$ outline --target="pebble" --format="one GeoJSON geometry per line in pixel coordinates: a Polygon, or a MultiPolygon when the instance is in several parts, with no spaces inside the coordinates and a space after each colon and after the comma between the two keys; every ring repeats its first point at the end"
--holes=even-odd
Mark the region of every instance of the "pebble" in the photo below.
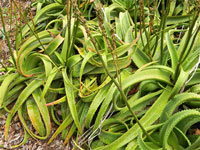
{"type": "MultiPolygon", "coordinates": [[[[6,119],[6,118],[1,116],[0,119],[0,145],[2,145],[7,148],[11,147],[11,146],[19,144],[23,139],[24,135],[24,133],[23,129],[19,120],[16,120],[11,123],[8,139],[8,141],[4,141],[4,127],[6,119]]],[[[52,143],[48,145],[47,146],[48,139],[46,140],[37,140],[37,141],[32,138],[29,138],[27,142],[28,143],[26,143],[20,147],[16,148],[19,150],[70,150],[70,148],[66,146],[67,147],[62,147],[63,141],[60,137],[62,137],[58,135],[56,139],[52,141],[52,143]]],[[[56,130],[56,126],[54,124],[52,128],[52,132],[53,134],[56,130]]],[[[49,139],[52,135],[52,133],[50,137],[49,135],[49,139]]],[[[0,149],[1,150],[1,147],[0,149]]]]}

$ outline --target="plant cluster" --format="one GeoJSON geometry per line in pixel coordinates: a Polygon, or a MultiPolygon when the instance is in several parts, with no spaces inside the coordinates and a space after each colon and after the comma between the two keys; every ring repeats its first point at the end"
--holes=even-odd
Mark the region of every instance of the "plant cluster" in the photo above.
{"type": "Polygon", "coordinates": [[[0,114],[8,112],[5,128],[5,139],[9,137],[9,127],[14,116],[18,116],[24,129],[24,140],[18,145],[13,146],[12,149],[25,143],[30,136],[35,139],[47,139],[50,135],[52,121],[59,126],[48,142],[49,144],[61,133],[65,145],[71,143],[75,149],[114,150],[127,150],[140,149],[144,150],[163,149],[189,150],[200,149],[200,136],[190,132],[198,127],[200,120],[200,114],[199,110],[200,104],[200,72],[199,68],[200,58],[200,47],[199,43],[200,37],[199,11],[200,1],[196,0],[107,0],[37,0],[31,5],[36,8],[36,16],[27,18],[14,0],[12,3],[20,14],[20,20],[16,24],[15,51],[11,48],[9,36],[5,30],[5,25],[1,8],[0,9],[1,20],[4,27],[3,32],[7,41],[11,56],[9,60],[10,66],[1,63],[2,67],[0,71],[6,73],[0,76],[0,114]],[[34,131],[30,130],[30,126],[34,126],[34,131]],[[21,26],[23,21],[25,25],[21,26]]]}

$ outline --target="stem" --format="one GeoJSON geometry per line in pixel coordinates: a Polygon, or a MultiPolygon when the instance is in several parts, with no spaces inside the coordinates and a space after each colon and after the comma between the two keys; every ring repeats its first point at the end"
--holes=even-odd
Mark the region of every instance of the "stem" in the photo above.
{"type": "Polygon", "coordinates": [[[117,69],[116,67],[118,77],[118,81],[120,85],[121,89],[122,88],[121,77],[120,75],[121,71],[119,66],[119,62],[117,53],[117,49],[116,44],[114,39],[115,35],[113,30],[111,31],[112,33],[111,32],[112,36],[112,43],[115,51],[115,55],[117,63],[117,69]]]}
{"type": "Polygon", "coordinates": [[[195,15],[191,25],[187,34],[186,41],[182,51],[181,51],[177,67],[176,68],[175,75],[175,79],[176,81],[178,77],[180,72],[180,68],[182,63],[186,57],[183,57],[185,53],[185,56],[187,56],[186,54],[188,53],[189,55],[190,49],[188,52],[186,51],[189,44],[190,39],[192,35],[192,31],[196,22],[197,18],[198,18],[199,10],[196,12],[195,11],[195,15]]]}
{"type": "MultiPolygon", "coordinates": [[[[22,40],[22,17],[21,13],[20,13],[19,26],[20,32],[20,36],[22,40]]],[[[22,12],[21,11],[21,1],[18,3],[20,4],[19,7],[19,12],[22,12]]],[[[18,19],[17,17],[16,19],[18,19]]]]}
{"type": "Polygon", "coordinates": [[[162,29],[161,36],[161,42],[160,57],[160,63],[162,64],[163,63],[163,59],[164,47],[164,31],[166,19],[164,11],[165,11],[165,0],[162,0],[162,19],[161,23],[162,21],[161,28],[162,29]]]}
{"type": "Polygon", "coordinates": [[[192,39],[192,43],[191,43],[189,48],[186,54],[184,55],[186,56],[183,56],[181,64],[183,62],[191,52],[192,48],[194,45],[195,40],[197,36],[200,29],[200,26],[199,26],[196,31],[193,38],[192,39]]]}
{"type": "Polygon", "coordinates": [[[190,39],[192,35],[192,31],[196,22],[196,21],[198,17],[199,12],[196,12],[194,16],[194,18],[190,27],[187,35],[185,44],[179,58],[180,63],[182,63],[183,62],[185,57],[183,57],[184,55],[187,51],[186,50],[189,44],[190,39]]]}
{"type": "MultiPolygon", "coordinates": [[[[161,33],[159,33],[161,30],[163,22],[163,16],[161,19],[160,25],[157,32],[155,32],[156,38],[155,46],[153,51],[152,54],[152,58],[154,56],[158,45],[159,35],[161,33]]],[[[155,14],[156,16],[156,13],[157,7],[156,9],[157,4],[156,0],[154,0],[154,4],[155,14]]],[[[156,18],[156,22],[158,22],[158,21],[157,17],[154,18],[156,18]]]]}
{"type": "Polygon", "coordinates": [[[200,142],[200,137],[198,137],[198,138],[193,144],[192,142],[192,146],[191,144],[188,148],[185,149],[188,150],[193,150],[197,148],[198,146],[199,148],[200,142]]]}
{"type": "Polygon", "coordinates": [[[104,37],[109,48],[110,48],[114,63],[116,70],[117,75],[117,79],[119,83],[119,84],[121,88],[121,82],[120,71],[119,64],[116,47],[116,43],[114,41],[114,32],[115,31],[111,30],[112,37],[111,39],[112,43],[112,47],[110,42],[109,40],[107,34],[106,36],[106,31],[103,25],[103,19],[101,13],[101,8],[102,8],[99,4],[97,7],[96,5],[97,16],[100,28],[101,28],[103,37],[104,37]],[[113,53],[114,49],[115,51],[115,56],[113,53]]]}
{"type": "Polygon", "coordinates": [[[136,3],[137,5],[137,0],[135,0],[135,10],[134,14],[135,14],[134,18],[135,28],[135,39],[137,36],[137,7],[136,3]]]}
{"type": "Polygon", "coordinates": [[[70,0],[68,0],[67,11],[68,25],[68,42],[67,53],[66,60],[69,58],[70,54],[71,39],[71,15],[72,7],[71,9],[72,5],[72,4],[70,0]]]}
{"type": "Polygon", "coordinates": [[[73,51],[72,50],[76,37],[77,34],[76,34],[78,30],[79,22],[78,18],[76,22],[75,29],[73,31],[72,37],[72,41],[69,48],[69,51],[73,51]]]}
{"type": "Polygon", "coordinates": [[[146,29],[145,23],[144,10],[144,4],[143,0],[140,0],[140,8],[141,18],[143,30],[144,30],[147,41],[147,53],[150,57],[151,59],[151,55],[150,51],[151,51],[150,47],[150,43],[149,39],[150,39],[149,35],[146,29]]]}
{"type": "MultiPolygon", "coordinates": [[[[15,46],[16,54],[18,54],[18,43],[16,38],[18,35],[18,28],[20,28],[18,24],[18,20],[16,7],[14,7],[15,19],[16,28],[15,33],[15,46]]],[[[12,1],[13,0],[11,0],[11,1],[12,1]]],[[[20,32],[21,32],[21,31],[20,30],[20,32]]],[[[21,33],[20,34],[21,36],[21,33]]],[[[22,40],[22,37],[21,38],[22,40]]]]}
{"type": "Polygon", "coordinates": [[[6,73],[8,70],[6,66],[0,61],[0,63],[5,70],[6,73]]]}
{"type": "Polygon", "coordinates": [[[10,18],[10,23],[9,21],[10,25],[10,30],[8,35],[10,38],[10,33],[12,29],[12,0],[10,0],[10,14],[9,12],[10,18]]]}
{"type": "Polygon", "coordinates": [[[40,39],[37,34],[38,33],[35,33],[33,29],[31,27],[26,19],[23,14],[18,7],[15,1],[14,2],[13,0],[14,4],[18,10],[19,10],[20,14],[24,20],[25,22],[28,26],[31,31],[35,37],[36,37],[40,44],[43,49],[46,50],[46,49],[42,43],[41,43],[40,39]]]}
{"type": "Polygon", "coordinates": [[[13,61],[15,66],[16,66],[16,61],[14,57],[14,55],[12,51],[11,44],[9,38],[9,36],[8,36],[6,31],[5,24],[2,11],[1,6],[0,9],[0,14],[3,27],[3,31],[4,29],[3,34],[4,34],[7,41],[8,46],[10,54],[11,54],[11,57],[13,61]]]}

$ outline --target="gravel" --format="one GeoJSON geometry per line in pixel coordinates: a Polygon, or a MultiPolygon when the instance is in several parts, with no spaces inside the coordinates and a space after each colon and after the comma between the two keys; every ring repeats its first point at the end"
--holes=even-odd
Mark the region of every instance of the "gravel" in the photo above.
{"type": "MultiPolygon", "coordinates": [[[[8,139],[7,141],[4,141],[4,127],[7,115],[4,115],[0,117],[0,145],[4,145],[2,146],[6,148],[4,149],[10,149],[10,147],[19,144],[22,140],[23,142],[24,133],[23,128],[18,118],[19,117],[15,117],[12,122],[10,127],[8,139]]],[[[52,136],[49,136],[49,138],[45,140],[36,140],[30,137],[27,142],[23,145],[19,147],[15,148],[18,150],[70,150],[72,149],[68,146],[64,147],[62,146],[63,142],[63,141],[58,134],[56,139],[52,141],[52,143],[48,145],[47,146],[48,139],[52,136]]],[[[56,128],[55,124],[52,125],[52,130],[51,135],[55,132],[56,128]]],[[[0,150],[3,150],[1,147],[0,150]]]]}

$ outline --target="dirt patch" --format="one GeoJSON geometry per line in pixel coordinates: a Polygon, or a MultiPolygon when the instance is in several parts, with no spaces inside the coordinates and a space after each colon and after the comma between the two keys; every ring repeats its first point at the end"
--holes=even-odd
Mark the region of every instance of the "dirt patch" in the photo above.
{"type": "MultiPolygon", "coordinates": [[[[7,141],[4,141],[4,129],[6,118],[6,116],[4,115],[0,117],[0,137],[1,137],[0,141],[0,145],[2,145],[6,148],[0,148],[0,150],[7,149],[8,149],[12,146],[16,145],[23,141],[24,135],[24,131],[18,118],[19,117],[15,117],[10,127],[8,139],[7,141]]],[[[36,140],[32,138],[29,138],[27,142],[21,146],[16,148],[16,149],[21,150],[68,150],[72,149],[66,146],[67,147],[62,147],[63,141],[58,134],[57,138],[54,139],[51,144],[47,145],[49,138],[45,140],[36,140]]],[[[57,127],[55,124],[52,124],[52,128],[51,135],[54,133],[57,127]]]]}

